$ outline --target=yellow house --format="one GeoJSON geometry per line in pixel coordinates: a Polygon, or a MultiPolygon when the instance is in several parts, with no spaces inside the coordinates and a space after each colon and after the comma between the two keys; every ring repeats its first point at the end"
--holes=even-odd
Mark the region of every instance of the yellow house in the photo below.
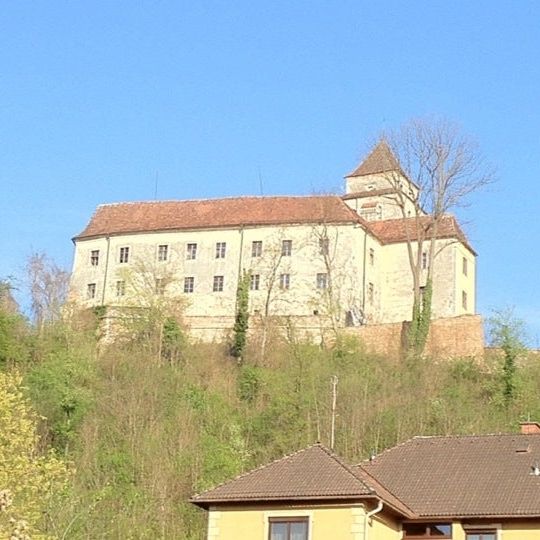
{"type": "Polygon", "coordinates": [[[247,473],[191,499],[193,503],[208,511],[208,540],[425,540],[429,539],[478,540],[540,540],[540,423],[522,423],[522,433],[472,436],[416,437],[355,466],[350,466],[325,447],[317,444],[247,473]]]}
{"type": "MultiPolygon", "coordinates": [[[[405,177],[387,145],[380,143],[354,171],[347,175],[345,195],[318,196],[244,197],[207,200],[135,202],[100,205],[83,231],[74,238],[75,251],[70,291],[71,301],[82,307],[107,306],[114,312],[126,307],[141,305],[143,295],[151,293],[182,299],[185,323],[193,336],[204,340],[221,339],[234,325],[237,283],[244,270],[251,274],[249,307],[253,320],[272,318],[294,324],[299,331],[316,331],[330,322],[334,327],[375,325],[410,320],[413,300],[413,281],[409,263],[408,241],[412,241],[412,251],[418,251],[414,239],[419,222],[413,217],[403,218],[412,209],[398,207],[398,193],[415,193],[416,186],[405,177]],[[388,172],[394,172],[399,182],[389,185],[388,172]],[[143,281],[147,291],[141,292],[143,281]]],[[[454,217],[447,214],[438,228],[433,267],[433,318],[452,318],[476,313],[476,255],[454,217]]],[[[419,256],[422,262],[421,286],[425,285],[430,259],[429,249],[425,243],[419,256]]],[[[430,225],[426,217],[421,227],[430,225]]]]}

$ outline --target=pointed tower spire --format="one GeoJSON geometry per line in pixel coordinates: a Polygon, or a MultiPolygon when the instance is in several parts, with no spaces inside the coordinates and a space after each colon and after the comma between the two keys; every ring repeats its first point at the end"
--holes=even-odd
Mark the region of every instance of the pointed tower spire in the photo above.
{"type": "Polygon", "coordinates": [[[364,160],[354,171],[347,175],[347,177],[353,177],[378,174],[390,171],[401,171],[399,164],[388,143],[383,139],[378,143],[364,160]]]}

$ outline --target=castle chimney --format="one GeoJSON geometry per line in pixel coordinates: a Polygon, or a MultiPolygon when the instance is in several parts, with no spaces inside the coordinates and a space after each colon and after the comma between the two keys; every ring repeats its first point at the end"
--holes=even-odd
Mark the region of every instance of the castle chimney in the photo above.
{"type": "Polygon", "coordinates": [[[524,422],[520,422],[521,432],[521,434],[540,434],[540,423],[536,422],[528,421],[524,422]]]}

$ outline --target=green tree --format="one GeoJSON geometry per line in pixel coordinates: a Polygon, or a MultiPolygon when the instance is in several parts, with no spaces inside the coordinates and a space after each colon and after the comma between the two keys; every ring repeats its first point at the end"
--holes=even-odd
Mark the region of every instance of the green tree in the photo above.
{"type": "Polygon", "coordinates": [[[0,537],[44,539],[54,537],[49,533],[51,525],[46,518],[49,514],[50,505],[55,496],[64,491],[70,476],[66,464],[52,453],[40,454],[38,450],[39,438],[36,431],[37,417],[24,397],[21,388],[21,379],[20,375],[0,372],[0,537]]]}
{"type": "Polygon", "coordinates": [[[231,349],[232,355],[237,358],[241,363],[247,340],[247,333],[249,325],[249,296],[250,276],[249,272],[244,271],[238,282],[236,297],[236,311],[235,322],[233,330],[234,334],[233,343],[231,349]]]}
{"type": "Polygon", "coordinates": [[[526,351],[525,342],[525,330],[523,321],[515,317],[513,310],[510,307],[503,310],[496,311],[492,317],[488,320],[490,340],[490,345],[501,349],[503,353],[504,357],[502,369],[502,393],[505,406],[507,407],[515,400],[517,393],[517,360],[526,351]]]}

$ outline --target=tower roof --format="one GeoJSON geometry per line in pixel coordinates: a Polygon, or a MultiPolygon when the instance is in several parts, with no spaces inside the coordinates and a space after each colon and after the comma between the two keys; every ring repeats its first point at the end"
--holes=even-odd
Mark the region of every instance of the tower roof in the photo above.
{"type": "Polygon", "coordinates": [[[401,171],[398,161],[387,142],[383,140],[381,140],[355,170],[347,175],[349,177],[369,175],[391,171],[401,171]]]}

